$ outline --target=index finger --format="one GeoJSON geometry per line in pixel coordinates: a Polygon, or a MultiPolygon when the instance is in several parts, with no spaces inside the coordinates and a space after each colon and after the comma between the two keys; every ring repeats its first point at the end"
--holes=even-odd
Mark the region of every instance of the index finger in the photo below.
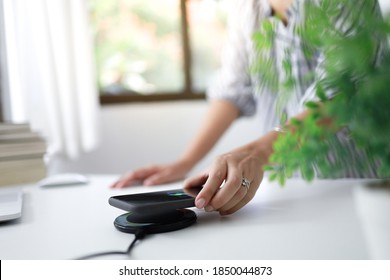
{"type": "Polygon", "coordinates": [[[195,203],[198,209],[199,208],[203,208],[208,205],[218,191],[225,180],[225,179],[227,175],[227,168],[225,163],[221,164],[217,162],[214,166],[210,171],[207,180],[204,185],[203,189],[201,190],[196,198],[195,203]]]}

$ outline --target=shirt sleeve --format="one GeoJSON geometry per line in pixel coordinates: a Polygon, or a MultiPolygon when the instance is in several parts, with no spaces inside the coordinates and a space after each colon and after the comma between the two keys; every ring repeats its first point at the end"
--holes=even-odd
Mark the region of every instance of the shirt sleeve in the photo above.
{"type": "Polygon", "coordinates": [[[253,92],[253,88],[249,71],[249,53],[251,46],[251,29],[250,22],[253,18],[252,1],[248,0],[233,1],[229,15],[228,30],[228,35],[227,42],[224,48],[221,59],[221,67],[207,93],[209,100],[221,99],[229,101],[238,108],[241,116],[250,116],[255,114],[256,110],[256,100],[253,92]]]}

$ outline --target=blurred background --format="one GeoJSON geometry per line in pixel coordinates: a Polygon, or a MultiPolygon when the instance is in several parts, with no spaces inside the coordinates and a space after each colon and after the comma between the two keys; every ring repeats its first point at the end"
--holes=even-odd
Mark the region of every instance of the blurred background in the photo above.
{"type": "MultiPolygon", "coordinates": [[[[0,48],[1,68],[1,100],[0,113],[2,121],[27,122],[48,141],[48,173],[74,172],[96,174],[120,174],[147,164],[168,162],[177,159],[196,131],[207,108],[205,92],[218,71],[222,50],[227,37],[228,15],[232,0],[68,0],[17,0],[13,1],[1,0],[0,48]]],[[[238,120],[230,129],[208,156],[195,168],[194,173],[205,168],[216,155],[258,137],[259,125],[258,116],[238,120]]],[[[379,0],[384,11],[390,11],[390,0],[379,0]]]]}

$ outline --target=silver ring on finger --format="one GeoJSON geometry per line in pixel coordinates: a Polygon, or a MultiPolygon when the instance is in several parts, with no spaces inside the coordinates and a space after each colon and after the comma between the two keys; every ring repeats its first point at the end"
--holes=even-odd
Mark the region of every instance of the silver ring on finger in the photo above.
{"type": "Polygon", "coordinates": [[[242,178],[241,185],[243,187],[247,189],[248,190],[249,190],[251,182],[250,180],[246,178],[242,178]]]}

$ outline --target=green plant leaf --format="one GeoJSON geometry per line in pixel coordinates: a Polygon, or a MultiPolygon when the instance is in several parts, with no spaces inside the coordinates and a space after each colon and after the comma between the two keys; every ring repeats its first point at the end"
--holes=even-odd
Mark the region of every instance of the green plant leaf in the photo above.
{"type": "MultiPolygon", "coordinates": [[[[348,167],[362,174],[378,164],[380,175],[390,177],[390,96],[389,92],[390,70],[390,53],[387,40],[390,36],[390,15],[383,20],[378,11],[373,8],[377,1],[371,0],[356,3],[352,0],[334,1],[330,0],[312,1],[305,1],[305,19],[295,30],[295,34],[301,38],[300,43],[305,57],[309,60],[318,58],[319,52],[324,58],[319,65],[319,72],[313,71],[305,75],[304,80],[308,83],[313,81],[317,100],[305,103],[309,115],[302,121],[294,119],[289,120],[295,133],[289,131],[280,136],[274,144],[274,152],[270,158],[274,165],[267,170],[271,172],[270,177],[283,185],[287,178],[291,177],[295,171],[300,171],[305,180],[313,180],[318,172],[322,177],[336,178],[348,167]],[[358,153],[344,146],[345,141],[354,142],[358,153]],[[328,126],[318,124],[325,118],[332,120],[332,125],[328,126]],[[345,129],[349,136],[338,137],[343,134],[345,129]],[[348,17],[342,16],[344,11],[348,11],[348,17]],[[348,27],[339,28],[342,24],[348,27]],[[361,160],[363,154],[366,160],[361,160]],[[322,102],[320,107],[317,101],[322,102]],[[382,52],[377,56],[378,51],[382,52]]],[[[262,26],[263,34],[253,40],[258,41],[267,41],[268,43],[259,42],[259,58],[255,64],[262,64],[257,69],[260,77],[277,93],[276,109],[283,125],[288,121],[284,108],[290,101],[292,91],[296,89],[297,83],[294,79],[292,66],[291,51],[295,46],[286,47],[286,58],[282,61],[283,81],[277,75],[270,54],[272,43],[277,35],[271,22],[265,22],[262,26]]]]}

